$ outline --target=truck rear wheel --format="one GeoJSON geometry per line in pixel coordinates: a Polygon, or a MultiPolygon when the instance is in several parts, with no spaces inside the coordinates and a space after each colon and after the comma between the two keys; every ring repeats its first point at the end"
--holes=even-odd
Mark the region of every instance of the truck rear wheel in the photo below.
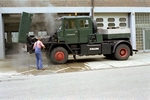
{"type": "Polygon", "coordinates": [[[52,63],[59,64],[63,64],[67,62],[68,58],[68,52],[66,51],[67,50],[62,47],[56,47],[58,48],[54,48],[51,53],[50,58],[52,63]]]}
{"type": "Polygon", "coordinates": [[[125,60],[129,58],[130,54],[130,50],[128,46],[124,44],[119,44],[121,45],[117,46],[116,50],[114,55],[116,59],[121,60],[125,60]]]}

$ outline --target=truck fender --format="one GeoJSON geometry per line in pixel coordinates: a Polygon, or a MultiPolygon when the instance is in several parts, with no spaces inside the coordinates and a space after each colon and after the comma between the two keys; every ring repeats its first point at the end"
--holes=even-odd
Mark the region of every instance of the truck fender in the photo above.
{"type": "Polygon", "coordinates": [[[51,43],[51,44],[48,50],[48,53],[50,53],[52,49],[53,49],[59,46],[59,47],[63,47],[67,50],[68,49],[74,56],[75,54],[68,45],[68,43],[67,45],[64,41],[64,44],[62,41],[62,43],[58,45],[57,43],[51,43]],[[64,47],[65,45],[66,47],[67,48],[64,47]],[[55,45],[55,46],[54,47],[54,45],[55,45]]]}
{"type": "Polygon", "coordinates": [[[113,51],[111,52],[115,53],[115,51],[118,45],[123,44],[125,44],[129,46],[131,52],[130,53],[131,57],[133,54],[133,52],[131,51],[133,51],[131,43],[129,41],[125,41],[124,40],[116,42],[114,46],[113,47],[113,51]]]}

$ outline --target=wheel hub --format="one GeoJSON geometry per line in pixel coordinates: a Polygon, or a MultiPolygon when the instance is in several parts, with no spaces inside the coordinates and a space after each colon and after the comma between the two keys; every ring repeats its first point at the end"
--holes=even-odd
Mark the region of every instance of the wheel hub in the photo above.
{"type": "Polygon", "coordinates": [[[64,54],[62,51],[58,51],[57,53],[56,51],[55,58],[57,61],[61,61],[64,60],[65,55],[64,54]]]}
{"type": "Polygon", "coordinates": [[[123,57],[125,57],[127,54],[127,50],[125,49],[121,49],[120,51],[120,55],[123,57]]]}

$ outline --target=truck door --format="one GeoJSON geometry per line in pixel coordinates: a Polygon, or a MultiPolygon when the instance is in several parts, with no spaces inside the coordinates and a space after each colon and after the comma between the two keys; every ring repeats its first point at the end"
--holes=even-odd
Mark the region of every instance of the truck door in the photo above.
{"type": "Polygon", "coordinates": [[[79,36],[78,33],[77,27],[76,24],[76,19],[66,19],[64,22],[64,37],[66,42],[69,43],[78,43],[79,41],[79,37],[77,36],[79,36]]]}
{"type": "Polygon", "coordinates": [[[33,15],[34,14],[28,14],[30,13],[23,12],[22,15],[19,28],[19,32],[18,41],[21,43],[26,43],[27,41],[27,35],[29,31],[32,19],[33,15]]]}
{"type": "Polygon", "coordinates": [[[91,33],[92,35],[92,28],[91,24],[92,24],[90,20],[91,19],[79,19],[78,22],[79,38],[79,42],[82,43],[87,43],[89,38],[88,37],[91,33]]]}

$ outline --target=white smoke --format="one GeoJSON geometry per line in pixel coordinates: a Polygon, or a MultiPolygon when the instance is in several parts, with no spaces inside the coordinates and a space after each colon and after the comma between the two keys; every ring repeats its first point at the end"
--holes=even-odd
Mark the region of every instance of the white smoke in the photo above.
{"type": "Polygon", "coordinates": [[[44,19],[46,30],[47,31],[49,35],[53,35],[56,31],[57,27],[55,20],[56,16],[55,18],[56,14],[44,14],[45,19],[44,17],[44,19]]]}
{"type": "MultiPolygon", "coordinates": [[[[31,31],[34,31],[35,35],[37,35],[37,32],[40,31],[47,31],[47,34],[51,36],[52,35],[56,32],[57,26],[55,20],[56,17],[57,19],[57,13],[45,13],[41,14],[35,14],[34,13],[31,27],[31,31]]],[[[14,0],[11,2],[13,2],[15,6],[24,7],[33,7],[31,6],[36,7],[54,7],[50,2],[49,0],[37,0],[39,1],[35,0],[37,1],[33,0],[14,0]]]]}
{"type": "Polygon", "coordinates": [[[56,32],[57,27],[58,27],[56,22],[55,19],[57,16],[57,14],[46,13],[44,14],[34,14],[33,17],[31,26],[31,30],[35,32],[37,36],[37,32],[40,31],[47,31],[47,34],[51,36],[52,35],[56,32]]]}

